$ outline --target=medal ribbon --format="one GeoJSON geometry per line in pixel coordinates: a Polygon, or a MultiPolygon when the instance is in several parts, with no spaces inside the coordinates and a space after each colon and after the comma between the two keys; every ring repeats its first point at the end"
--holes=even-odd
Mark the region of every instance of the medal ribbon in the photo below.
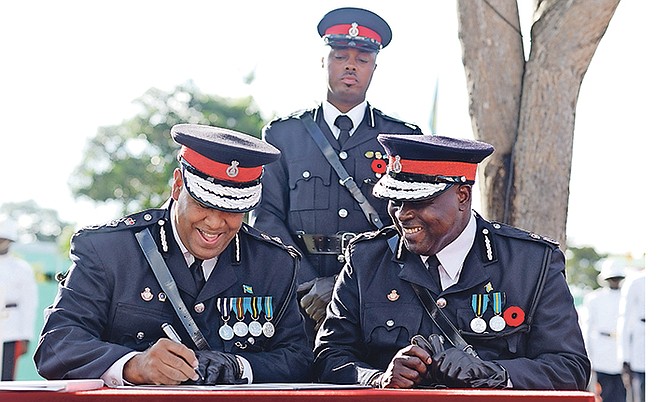
{"type": "Polygon", "coordinates": [[[268,296],[264,297],[264,304],[265,316],[267,321],[271,321],[273,317],[273,315],[272,296],[268,296]]]}
{"type": "Polygon", "coordinates": [[[238,298],[234,298],[235,302],[235,304],[233,304],[233,308],[236,314],[239,321],[242,321],[244,318],[245,312],[243,308],[243,298],[239,297],[238,298]]]}
{"type": "Polygon", "coordinates": [[[260,314],[260,313],[262,306],[262,301],[260,297],[254,297],[253,296],[251,308],[252,306],[252,318],[253,320],[257,320],[260,314]]]}
{"type": "Polygon", "coordinates": [[[477,317],[481,317],[487,309],[489,300],[489,294],[472,294],[472,307],[474,312],[477,317]]]}
{"type": "Polygon", "coordinates": [[[493,310],[496,315],[500,315],[502,311],[502,309],[504,302],[504,293],[502,292],[494,292],[492,295],[492,306],[493,310]]]}
{"type": "Polygon", "coordinates": [[[221,314],[222,319],[225,323],[229,320],[230,316],[230,302],[228,298],[218,298],[217,301],[217,307],[221,314]]]}
{"type": "Polygon", "coordinates": [[[252,308],[251,297],[244,297],[243,300],[243,305],[245,316],[246,314],[246,312],[248,312],[252,313],[252,308]]]}

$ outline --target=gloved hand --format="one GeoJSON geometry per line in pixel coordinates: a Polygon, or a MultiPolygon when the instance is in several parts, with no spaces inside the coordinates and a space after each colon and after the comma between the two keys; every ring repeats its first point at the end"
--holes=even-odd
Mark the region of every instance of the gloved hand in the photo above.
{"type": "Polygon", "coordinates": [[[307,292],[305,295],[300,298],[300,304],[309,317],[313,319],[316,323],[315,329],[318,330],[325,318],[326,312],[326,307],[331,300],[335,279],[334,275],[327,277],[319,277],[307,282],[302,283],[298,286],[297,293],[301,294],[307,292]]]}
{"type": "Polygon", "coordinates": [[[431,379],[437,383],[453,388],[506,388],[508,381],[508,374],[503,367],[493,362],[484,361],[454,347],[444,348],[444,340],[440,335],[432,334],[427,341],[420,334],[412,338],[412,343],[431,353],[432,362],[429,368],[431,379]]]}
{"type": "Polygon", "coordinates": [[[198,380],[192,383],[199,385],[232,384],[246,384],[247,380],[241,378],[242,369],[238,363],[237,358],[232,354],[216,351],[207,350],[203,351],[195,351],[198,362],[198,366],[197,371],[200,376],[198,380]]]}

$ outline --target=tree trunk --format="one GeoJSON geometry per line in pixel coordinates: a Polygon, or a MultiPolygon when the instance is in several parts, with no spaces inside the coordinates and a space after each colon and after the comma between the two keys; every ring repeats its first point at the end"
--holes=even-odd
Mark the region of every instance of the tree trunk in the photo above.
{"type": "Polygon", "coordinates": [[[463,58],[471,101],[470,111],[475,138],[491,143],[497,150],[481,171],[482,212],[488,217],[557,239],[565,249],[569,188],[576,104],[581,83],[597,47],[620,0],[545,0],[537,3],[532,31],[529,61],[524,61],[517,6],[512,2],[501,0],[458,0],[459,33],[463,49],[463,58]]]}

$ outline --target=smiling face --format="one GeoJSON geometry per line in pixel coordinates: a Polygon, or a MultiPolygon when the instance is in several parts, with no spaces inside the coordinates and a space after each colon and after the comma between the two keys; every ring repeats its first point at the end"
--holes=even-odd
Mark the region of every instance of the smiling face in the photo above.
{"type": "Polygon", "coordinates": [[[456,185],[435,197],[427,200],[413,202],[389,201],[388,206],[388,212],[401,235],[408,250],[416,254],[429,256],[434,255],[457,238],[468,224],[471,212],[471,185],[456,185]]]}
{"type": "Polygon", "coordinates": [[[353,107],[359,104],[365,100],[367,90],[370,84],[376,65],[376,57],[377,53],[362,51],[356,48],[348,48],[331,48],[327,56],[324,60],[324,65],[327,69],[328,77],[328,89],[327,100],[335,106],[342,112],[347,112],[353,107]]]}
{"type": "Polygon", "coordinates": [[[175,203],[176,212],[175,225],[180,238],[187,249],[193,256],[205,260],[218,256],[227,246],[241,227],[243,221],[244,213],[220,211],[203,205],[194,199],[185,188],[181,170],[175,169],[171,195],[175,203]]]}

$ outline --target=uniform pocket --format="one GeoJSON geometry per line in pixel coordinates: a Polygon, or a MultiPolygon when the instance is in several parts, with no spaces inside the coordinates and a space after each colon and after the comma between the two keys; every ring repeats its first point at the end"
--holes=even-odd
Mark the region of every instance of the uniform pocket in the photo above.
{"type": "Polygon", "coordinates": [[[156,310],[123,303],[118,303],[114,313],[112,323],[112,332],[110,335],[110,341],[116,343],[128,346],[137,350],[143,350],[149,347],[151,343],[156,341],[158,338],[165,337],[161,327],[162,323],[169,322],[173,319],[173,315],[156,310]]]}
{"type": "Polygon", "coordinates": [[[293,162],[288,168],[290,192],[289,193],[291,211],[296,211],[320,209],[328,209],[329,205],[329,198],[327,192],[327,188],[331,185],[330,176],[330,166],[326,163],[312,159],[304,159],[293,162]]]}
{"type": "Polygon", "coordinates": [[[364,306],[362,326],[366,343],[375,345],[375,348],[384,349],[396,348],[396,350],[407,345],[410,337],[418,333],[421,320],[421,310],[416,313],[416,306],[412,304],[405,304],[396,302],[391,305],[388,303],[368,303],[364,306]]]}

